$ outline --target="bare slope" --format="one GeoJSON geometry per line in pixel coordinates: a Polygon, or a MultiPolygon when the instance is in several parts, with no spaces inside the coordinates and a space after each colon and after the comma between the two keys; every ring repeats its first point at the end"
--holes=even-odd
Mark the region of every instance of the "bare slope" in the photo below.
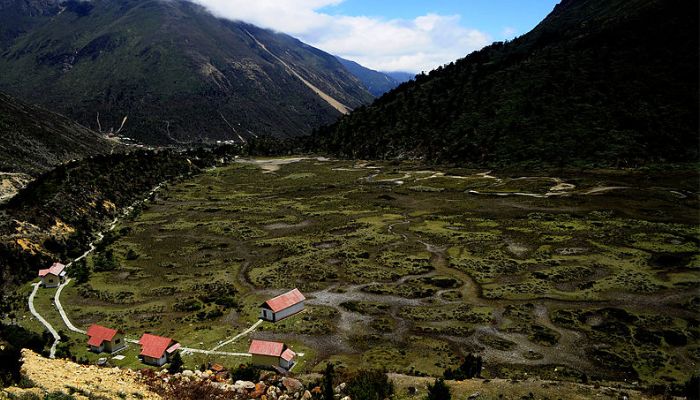
{"type": "Polygon", "coordinates": [[[42,108],[26,104],[0,92],[0,172],[19,172],[31,174],[37,174],[47,170],[56,165],[74,159],[81,158],[91,155],[110,152],[116,145],[97,133],[62,116],[42,108]]]}

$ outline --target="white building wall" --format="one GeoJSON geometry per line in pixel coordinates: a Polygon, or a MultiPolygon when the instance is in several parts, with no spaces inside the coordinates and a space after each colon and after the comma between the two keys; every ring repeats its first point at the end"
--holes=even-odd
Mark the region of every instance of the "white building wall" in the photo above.
{"type": "Polygon", "coordinates": [[[304,308],[304,301],[301,302],[296,304],[292,306],[275,313],[275,321],[278,321],[285,318],[302,311],[304,308]]]}

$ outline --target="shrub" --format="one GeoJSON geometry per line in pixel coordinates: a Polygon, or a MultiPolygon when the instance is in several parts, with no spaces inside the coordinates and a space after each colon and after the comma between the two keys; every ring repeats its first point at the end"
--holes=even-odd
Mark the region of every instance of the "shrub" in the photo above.
{"type": "Polygon", "coordinates": [[[183,362],[179,352],[175,352],[171,360],[168,370],[171,374],[180,373],[183,369],[183,362]]]}
{"type": "Polygon", "coordinates": [[[445,383],[443,379],[439,378],[435,380],[434,384],[428,384],[428,393],[427,400],[451,400],[451,394],[450,389],[445,383]]]}
{"type": "Polygon", "coordinates": [[[346,390],[351,399],[356,400],[383,400],[391,396],[394,392],[394,387],[392,382],[390,382],[385,372],[376,370],[361,370],[348,382],[346,390]]]}
{"type": "Polygon", "coordinates": [[[322,384],[322,395],[325,400],[334,400],[334,377],[335,375],[334,366],[332,363],[328,363],[325,369],[322,384]]]}
{"type": "Polygon", "coordinates": [[[231,371],[231,377],[234,382],[238,380],[247,381],[257,381],[260,375],[260,370],[257,368],[249,364],[240,364],[237,369],[231,371]]]}

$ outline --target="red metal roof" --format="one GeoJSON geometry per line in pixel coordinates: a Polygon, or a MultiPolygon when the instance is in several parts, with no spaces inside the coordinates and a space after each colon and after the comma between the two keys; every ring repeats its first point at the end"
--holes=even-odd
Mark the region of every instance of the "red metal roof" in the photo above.
{"type": "Polygon", "coordinates": [[[266,306],[274,312],[278,312],[301,302],[305,300],[304,295],[296,288],[291,291],[276,297],[267,301],[263,305],[263,307],[266,306]]]}
{"type": "Polygon", "coordinates": [[[139,341],[139,343],[141,346],[141,356],[145,356],[160,359],[164,354],[175,342],[173,339],[150,334],[144,334],[139,341]]]}
{"type": "Polygon", "coordinates": [[[249,353],[256,355],[262,355],[267,356],[280,357],[284,350],[286,346],[282,343],[259,340],[252,340],[249,350],[249,353]]]}
{"type": "Polygon", "coordinates": [[[118,332],[117,330],[116,330],[93,324],[88,328],[87,333],[89,337],[88,344],[89,345],[97,347],[101,346],[104,341],[111,341],[118,332]]]}
{"type": "Polygon", "coordinates": [[[281,354],[281,358],[288,362],[291,362],[295,357],[296,355],[297,354],[290,349],[287,349],[281,354]]]}
{"type": "Polygon", "coordinates": [[[49,274],[52,274],[56,276],[59,276],[61,272],[65,269],[65,265],[58,262],[53,263],[48,269],[43,269],[39,270],[38,276],[43,277],[49,274]]]}

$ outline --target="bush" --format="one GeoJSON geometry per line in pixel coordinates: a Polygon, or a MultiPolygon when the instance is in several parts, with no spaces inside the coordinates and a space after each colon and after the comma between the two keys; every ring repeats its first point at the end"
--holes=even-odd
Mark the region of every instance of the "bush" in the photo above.
{"type": "Polygon", "coordinates": [[[171,360],[168,370],[171,374],[175,374],[183,371],[183,362],[179,352],[175,352],[171,360]]]}
{"type": "Polygon", "coordinates": [[[356,400],[383,400],[394,394],[394,387],[392,382],[390,382],[385,372],[376,370],[361,370],[348,382],[346,390],[351,399],[356,400]]]}
{"type": "Polygon", "coordinates": [[[438,377],[432,385],[428,384],[428,393],[427,400],[451,400],[451,394],[450,389],[445,383],[443,379],[439,378],[438,377]]]}
{"type": "Polygon", "coordinates": [[[326,365],[322,382],[322,395],[323,399],[328,400],[334,400],[334,377],[335,375],[334,366],[331,362],[326,365]]]}
{"type": "Polygon", "coordinates": [[[81,259],[73,262],[68,270],[69,275],[75,279],[76,284],[80,284],[85,283],[89,280],[90,274],[90,270],[85,261],[85,259],[81,259]]]}
{"type": "Polygon", "coordinates": [[[483,361],[481,356],[475,356],[471,354],[468,354],[463,363],[455,370],[449,368],[445,371],[443,375],[445,379],[462,380],[467,379],[471,379],[475,377],[479,377],[481,373],[483,361]]]}
{"type": "Polygon", "coordinates": [[[249,364],[240,364],[237,369],[231,371],[231,377],[234,382],[238,380],[247,381],[257,381],[260,375],[260,370],[257,368],[249,364]]]}
{"type": "Polygon", "coordinates": [[[118,268],[118,264],[114,258],[113,251],[111,249],[104,251],[104,254],[100,253],[93,258],[94,269],[97,272],[112,271],[118,268]]]}

